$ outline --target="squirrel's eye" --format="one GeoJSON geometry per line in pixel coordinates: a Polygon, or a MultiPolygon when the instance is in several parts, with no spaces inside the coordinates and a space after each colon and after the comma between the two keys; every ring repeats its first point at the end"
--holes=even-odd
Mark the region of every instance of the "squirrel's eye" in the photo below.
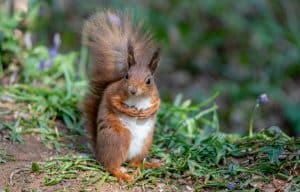
{"type": "Polygon", "coordinates": [[[146,82],[146,84],[150,85],[149,84],[151,83],[151,79],[149,77],[146,82]]]}
{"type": "Polygon", "coordinates": [[[127,81],[129,78],[128,73],[126,73],[125,78],[127,81]]]}

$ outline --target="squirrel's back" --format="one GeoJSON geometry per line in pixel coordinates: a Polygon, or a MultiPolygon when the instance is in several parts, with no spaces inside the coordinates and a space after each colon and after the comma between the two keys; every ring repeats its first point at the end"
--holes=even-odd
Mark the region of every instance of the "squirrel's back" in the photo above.
{"type": "Polygon", "coordinates": [[[89,84],[91,92],[86,95],[83,102],[83,109],[86,125],[85,125],[93,145],[95,144],[97,136],[97,118],[98,110],[102,98],[103,92],[109,84],[118,80],[123,77],[128,68],[127,59],[127,51],[128,43],[132,44],[133,46],[136,61],[141,65],[147,65],[152,53],[154,49],[151,36],[149,33],[142,30],[142,25],[134,23],[129,14],[125,13],[108,11],[103,11],[105,12],[98,13],[90,17],[86,22],[83,29],[83,34],[84,42],[89,48],[92,59],[92,65],[88,71],[89,84]]]}

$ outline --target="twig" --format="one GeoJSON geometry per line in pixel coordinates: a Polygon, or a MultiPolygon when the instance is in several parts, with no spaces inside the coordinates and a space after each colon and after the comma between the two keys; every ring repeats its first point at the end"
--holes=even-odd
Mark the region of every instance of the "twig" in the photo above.
{"type": "Polygon", "coordinates": [[[22,171],[26,171],[31,170],[27,167],[24,168],[22,168],[14,170],[10,175],[9,180],[9,185],[13,185],[13,180],[12,182],[14,175],[22,171]]]}

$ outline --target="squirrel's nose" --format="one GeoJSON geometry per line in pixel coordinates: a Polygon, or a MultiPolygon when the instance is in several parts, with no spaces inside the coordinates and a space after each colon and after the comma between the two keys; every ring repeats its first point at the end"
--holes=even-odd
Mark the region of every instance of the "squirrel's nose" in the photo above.
{"type": "Polygon", "coordinates": [[[129,91],[131,95],[135,95],[137,93],[137,89],[134,87],[129,87],[129,91]]]}
{"type": "Polygon", "coordinates": [[[137,91],[135,90],[137,89],[134,89],[130,90],[130,93],[133,95],[135,95],[137,91]]]}

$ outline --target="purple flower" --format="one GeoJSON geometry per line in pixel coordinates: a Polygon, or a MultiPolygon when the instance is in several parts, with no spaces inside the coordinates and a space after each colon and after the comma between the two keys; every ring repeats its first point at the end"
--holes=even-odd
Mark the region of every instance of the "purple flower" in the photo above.
{"type": "Polygon", "coordinates": [[[229,183],[228,188],[229,190],[233,190],[235,187],[235,183],[229,183]]]}
{"type": "Polygon", "coordinates": [[[58,55],[58,50],[61,44],[61,40],[60,35],[59,33],[55,33],[53,40],[53,45],[55,45],[51,48],[50,48],[49,52],[50,58],[52,58],[56,57],[57,53],[58,55]]]}
{"type": "Polygon", "coordinates": [[[45,64],[45,60],[41,60],[38,65],[38,70],[43,71],[44,69],[45,64]]]}
{"type": "Polygon", "coordinates": [[[268,94],[263,93],[265,94],[261,94],[258,98],[256,102],[258,103],[256,104],[260,104],[258,105],[263,104],[269,101],[269,99],[267,95],[268,94]]]}
{"type": "Polygon", "coordinates": [[[262,94],[257,98],[256,103],[251,114],[250,120],[249,123],[249,137],[252,137],[253,133],[253,126],[254,116],[256,109],[260,107],[260,105],[261,105],[269,101],[269,99],[267,95],[267,94],[264,93],[262,94]]]}
{"type": "Polygon", "coordinates": [[[43,70],[47,70],[53,65],[54,59],[57,56],[58,52],[58,48],[60,47],[61,43],[61,41],[59,33],[57,33],[54,35],[53,42],[54,46],[53,47],[49,49],[49,57],[51,57],[47,60],[44,60],[44,59],[40,61],[38,65],[38,69],[41,71],[43,70]]]}
{"type": "Polygon", "coordinates": [[[54,47],[49,49],[49,53],[50,59],[55,58],[58,52],[56,48],[54,47]]]}

